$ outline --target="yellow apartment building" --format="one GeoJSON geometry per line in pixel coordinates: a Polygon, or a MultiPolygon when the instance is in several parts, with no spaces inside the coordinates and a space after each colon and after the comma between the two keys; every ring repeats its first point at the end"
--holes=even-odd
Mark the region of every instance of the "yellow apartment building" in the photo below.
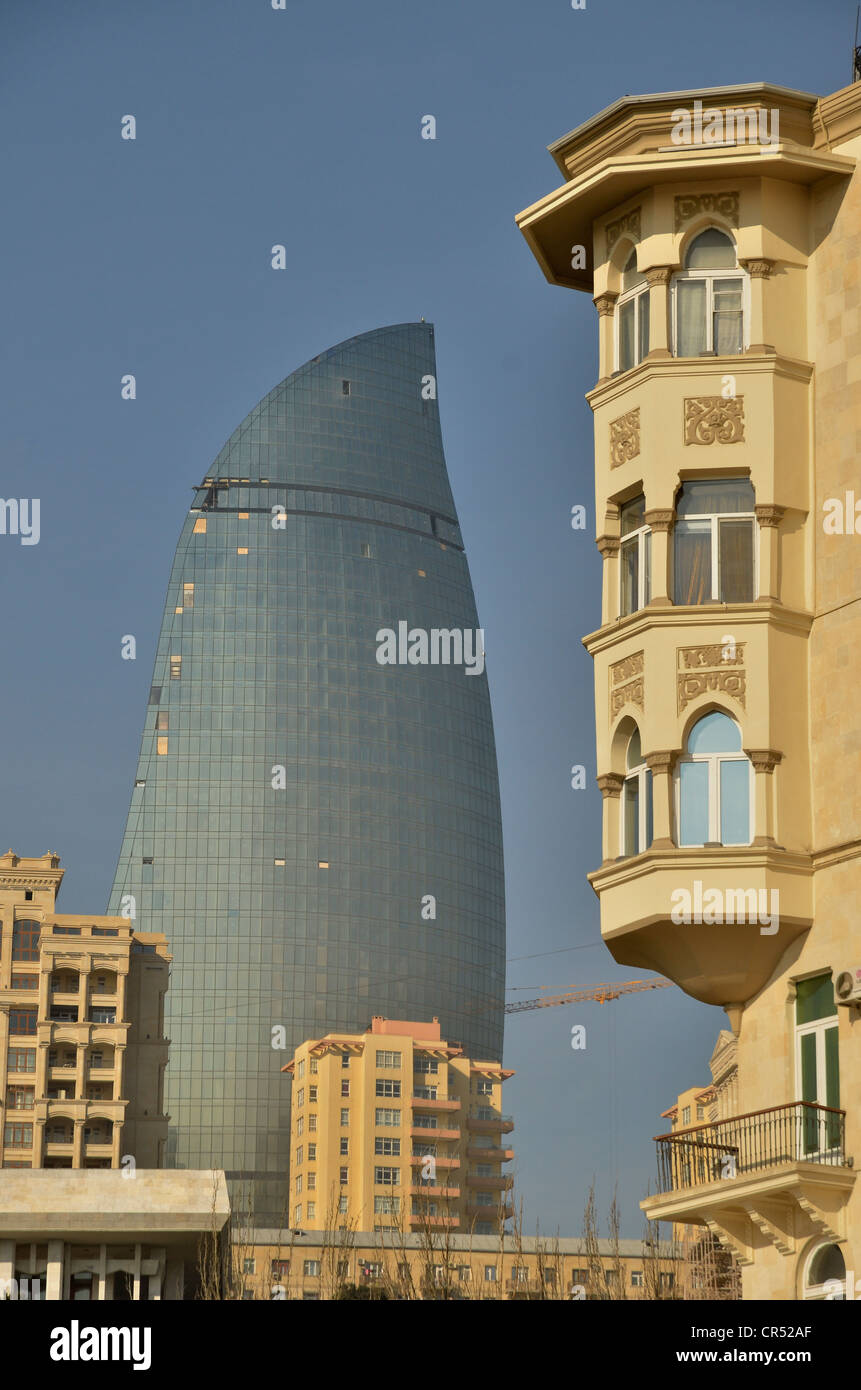
{"type": "Polygon", "coordinates": [[[308,1231],[347,1228],[381,1232],[450,1231],[496,1234],[513,1213],[512,1179],[503,1168],[514,1157],[506,1137],[514,1127],[512,1117],[502,1113],[502,1084],[513,1074],[492,1061],[476,1061],[463,1056],[461,1045],[441,1039],[439,1021],[415,1022],[375,1017],[365,1034],[332,1034],[302,1043],[284,1070],[293,1080],[290,1187],[291,1207],[286,1224],[308,1231]]]}
{"type": "Polygon", "coordinates": [[[170,959],[163,935],[136,933],[127,917],[57,914],[54,909],[64,871],[56,854],[24,859],[10,850],[0,858],[0,1095],[3,1103],[2,1168],[160,1168],[168,1125],[163,1109],[163,1080],[169,1047],[162,1028],[170,959]]]}
{"type": "Polygon", "coordinates": [[[421,1232],[399,1235],[350,1229],[325,1232],[253,1232],[247,1244],[234,1245],[243,1299],[275,1301],[313,1301],[343,1298],[346,1289],[393,1300],[459,1299],[480,1300],[579,1300],[677,1299],[680,1259],[670,1245],[657,1249],[640,1241],[599,1239],[590,1250],[582,1239],[421,1232]]]}
{"type": "Polygon", "coordinates": [[[598,375],[588,398],[594,417],[597,540],[603,563],[601,623],[583,639],[594,660],[598,781],[603,798],[603,859],[589,878],[599,899],[602,936],[617,962],[663,973],[696,999],[726,1009],[738,1049],[733,1108],[702,1129],[659,1138],[659,1193],[644,1204],[649,1218],[703,1226],[738,1260],[746,1299],[824,1298],[861,1273],[861,1206],[852,1159],[859,1149],[861,1059],[859,902],[861,898],[861,736],[854,704],[861,660],[861,477],[861,83],[822,97],[765,83],[621,98],[549,147],[563,182],[516,219],[548,281],[590,295],[598,314],[598,375]]]}

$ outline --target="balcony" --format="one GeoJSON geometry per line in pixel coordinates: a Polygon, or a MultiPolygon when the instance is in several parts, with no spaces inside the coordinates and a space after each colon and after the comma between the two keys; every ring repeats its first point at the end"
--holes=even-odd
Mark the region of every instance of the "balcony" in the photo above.
{"type": "Polygon", "coordinates": [[[412,1097],[412,1106],[414,1110],[431,1111],[454,1111],[460,1108],[461,1102],[456,1098],[439,1098],[416,1091],[412,1097]]]}
{"type": "Polygon", "coordinates": [[[468,1158],[481,1162],[500,1163],[509,1161],[514,1158],[514,1150],[510,1148],[492,1147],[484,1147],[469,1145],[466,1151],[468,1158]]]}
{"type": "Polygon", "coordinates": [[[435,1214],[431,1215],[421,1214],[412,1214],[409,1218],[409,1224],[412,1229],[427,1227],[453,1229],[459,1227],[460,1221],[459,1216],[446,1216],[435,1214]]]}
{"type": "Polygon", "coordinates": [[[471,1111],[467,1121],[469,1129],[473,1132],[478,1133],[511,1132],[514,1127],[514,1121],[512,1115],[504,1115],[493,1112],[485,1107],[471,1111]]]}
{"type": "Polygon", "coordinates": [[[513,1175],[503,1175],[485,1176],[469,1173],[466,1180],[469,1187],[489,1191],[509,1191],[513,1185],[513,1175]]]}
{"type": "Polygon", "coordinates": [[[649,1219],[704,1225],[714,1232],[743,1265],[754,1263],[756,1252],[772,1244],[782,1255],[794,1254],[813,1236],[839,1241],[845,1237],[845,1207],[855,1181],[852,1160],[845,1155],[845,1112],[807,1102],[794,1102],[657,1137],[660,1193],[640,1204],[649,1219]]]}
{"type": "Polygon", "coordinates": [[[417,1198],[426,1198],[430,1200],[438,1198],[454,1199],[460,1197],[460,1187],[446,1187],[428,1184],[428,1185],[414,1183],[410,1188],[410,1195],[417,1198]]]}
{"type": "Polygon", "coordinates": [[[433,1157],[435,1165],[438,1169],[444,1169],[448,1170],[460,1168],[460,1159],[455,1157],[439,1157],[435,1155],[414,1153],[411,1157],[410,1162],[412,1167],[422,1167],[428,1156],[433,1157]]]}
{"type": "Polygon", "coordinates": [[[680,848],[670,845],[608,863],[587,876],[600,901],[601,933],[616,962],[655,972],[675,981],[687,994],[703,1002],[724,1007],[743,1005],[763,987],[789,946],[809,929],[813,921],[812,878],[809,856],[766,846],[680,848]],[[693,921],[676,923],[671,915],[678,905],[680,888],[689,893],[693,921]],[[754,891],[756,905],[779,903],[778,926],[750,912],[754,891]],[[715,916],[708,908],[716,901],[723,903],[725,920],[695,920],[715,916]],[[715,889],[721,898],[708,896],[715,889]]]}
{"type": "Polygon", "coordinates": [[[468,1214],[479,1219],[496,1221],[509,1219],[514,1213],[513,1203],[507,1202],[487,1205],[474,1202],[469,1202],[466,1209],[468,1214]]]}
{"type": "Polygon", "coordinates": [[[432,1129],[414,1125],[410,1129],[410,1136],[415,1139],[426,1139],[430,1143],[441,1141],[459,1140],[461,1136],[461,1128],[438,1128],[432,1129]]]}

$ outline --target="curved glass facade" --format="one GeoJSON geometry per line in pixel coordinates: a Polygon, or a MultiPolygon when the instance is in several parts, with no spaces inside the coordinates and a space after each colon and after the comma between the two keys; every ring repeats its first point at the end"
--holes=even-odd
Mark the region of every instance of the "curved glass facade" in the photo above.
{"type": "Polygon", "coordinates": [[[505,942],[503,860],[497,772],[487,677],[479,665],[421,663],[416,631],[443,630],[474,634],[479,622],[441,445],[432,325],[396,325],[356,337],[313,359],[270,392],[235,430],[197,491],[179,540],[167,594],[134,790],[109,908],[118,913],[131,896],[140,930],[164,931],[174,956],[165,1030],[172,1042],[167,1073],[168,1167],[224,1167],[252,1206],[255,1224],[286,1224],[291,1082],[279,1071],[303,1039],[336,1030],[363,1031],[375,1016],[441,1020],[442,1036],[459,1040],[473,1058],[502,1058],[505,942]],[[413,661],[381,665],[379,633],[383,628],[410,639],[413,661]]]}

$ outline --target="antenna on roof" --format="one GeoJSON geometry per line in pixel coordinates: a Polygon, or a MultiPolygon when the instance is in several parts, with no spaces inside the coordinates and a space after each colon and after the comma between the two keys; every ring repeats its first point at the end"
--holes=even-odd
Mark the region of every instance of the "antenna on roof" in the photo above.
{"type": "Polygon", "coordinates": [[[861,14],[861,3],[856,7],[856,19],[855,34],[853,46],[853,74],[852,81],[855,82],[861,80],[861,49],[858,44],[859,14],[861,14]]]}

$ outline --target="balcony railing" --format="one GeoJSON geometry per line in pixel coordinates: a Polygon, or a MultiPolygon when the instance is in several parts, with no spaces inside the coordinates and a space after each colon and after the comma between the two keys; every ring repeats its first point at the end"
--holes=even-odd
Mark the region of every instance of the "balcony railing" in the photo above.
{"type": "Polygon", "coordinates": [[[676,1133],[656,1137],[660,1192],[671,1192],[748,1175],[783,1164],[802,1162],[812,1162],[839,1167],[848,1166],[845,1155],[845,1111],[802,1101],[729,1118],[676,1133]]]}

